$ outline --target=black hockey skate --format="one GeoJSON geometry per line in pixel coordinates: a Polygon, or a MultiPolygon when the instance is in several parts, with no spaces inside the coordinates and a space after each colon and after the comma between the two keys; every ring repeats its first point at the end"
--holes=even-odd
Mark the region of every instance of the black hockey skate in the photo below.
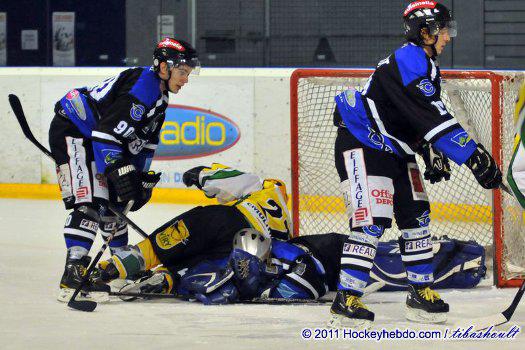
{"type": "MultiPolygon", "coordinates": [[[[71,259],[68,252],[65,267],[60,283],[60,290],[57,299],[62,302],[69,302],[70,299],[75,290],[83,280],[91,259],[89,256],[85,256],[80,259],[71,259]]],[[[75,300],[90,300],[98,302],[104,302],[109,301],[109,297],[108,293],[110,289],[108,285],[98,282],[89,281],[83,288],[75,300]]]]}
{"type": "Polygon", "coordinates": [[[449,305],[442,300],[437,292],[436,292],[429,287],[422,288],[418,288],[412,285],[409,285],[408,290],[408,294],[406,302],[406,318],[412,321],[424,323],[444,323],[447,319],[447,314],[449,311],[449,305]]]}
{"type": "Polygon", "coordinates": [[[332,317],[328,323],[328,327],[333,328],[339,328],[343,327],[348,328],[366,329],[370,328],[375,316],[373,312],[369,311],[360,299],[360,297],[353,295],[347,291],[338,291],[330,310],[332,317]]]}

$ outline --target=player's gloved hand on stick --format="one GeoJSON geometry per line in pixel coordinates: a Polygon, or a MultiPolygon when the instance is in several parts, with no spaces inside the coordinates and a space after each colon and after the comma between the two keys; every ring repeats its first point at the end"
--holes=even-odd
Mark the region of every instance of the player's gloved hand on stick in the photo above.
{"type": "Polygon", "coordinates": [[[426,142],[421,148],[421,154],[424,160],[426,167],[424,174],[424,178],[429,181],[433,184],[439,182],[443,179],[447,182],[450,178],[451,168],[447,157],[442,153],[426,142]]]}
{"type": "Polygon", "coordinates": [[[156,173],[153,171],[149,171],[147,172],[141,172],[140,179],[141,187],[138,192],[139,192],[137,197],[133,205],[130,210],[131,212],[138,210],[146,204],[151,198],[153,189],[157,184],[160,180],[162,172],[156,173]]]}
{"type": "Polygon", "coordinates": [[[193,168],[186,171],[183,175],[183,183],[188,187],[192,186],[193,185],[197,186],[199,189],[203,189],[199,182],[199,175],[201,171],[205,168],[207,167],[203,166],[198,166],[193,168]]]}
{"type": "Polygon", "coordinates": [[[106,167],[105,171],[105,175],[108,181],[108,186],[112,188],[120,202],[125,202],[136,199],[139,187],[140,186],[138,176],[135,168],[126,158],[121,158],[106,167]]]}
{"type": "Polygon", "coordinates": [[[466,164],[470,169],[478,182],[484,189],[491,189],[498,188],[502,182],[502,174],[491,155],[486,150],[483,145],[478,143],[477,148],[471,156],[466,162],[466,164]]]}

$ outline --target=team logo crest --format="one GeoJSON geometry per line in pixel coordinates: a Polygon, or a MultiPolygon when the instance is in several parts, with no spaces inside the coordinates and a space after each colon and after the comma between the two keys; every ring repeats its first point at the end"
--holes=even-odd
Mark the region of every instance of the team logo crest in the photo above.
{"type": "Polygon", "coordinates": [[[425,96],[429,97],[433,95],[436,91],[436,90],[433,84],[427,79],[422,79],[418,85],[416,85],[422,92],[425,96]]]}
{"type": "Polygon", "coordinates": [[[134,104],[133,102],[130,112],[130,117],[134,120],[136,121],[140,121],[142,117],[145,112],[145,107],[139,104],[134,104]]]}
{"type": "Polygon", "coordinates": [[[356,103],[355,90],[353,89],[349,89],[344,92],[344,94],[346,101],[350,107],[355,107],[356,103]]]}
{"type": "Polygon", "coordinates": [[[379,147],[380,149],[390,153],[394,153],[391,147],[385,144],[385,140],[383,135],[382,134],[377,132],[369,126],[368,127],[369,134],[368,137],[370,141],[370,142],[379,147]]]}
{"type": "Polygon", "coordinates": [[[376,237],[381,237],[384,231],[384,229],[382,226],[378,225],[371,225],[367,226],[363,226],[362,228],[364,232],[365,233],[371,236],[376,237]]]}
{"type": "Polygon", "coordinates": [[[115,161],[121,157],[121,152],[111,149],[104,149],[103,148],[102,153],[104,160],[105,165],[114,163],[115,161]]]}
{"type": "Polygon", "coordinates": [[[179,220],[158,234],[157,234],[155,239],[158,246],[162,249],[167,250],[181,243],[185,244],[190,234],[188,229],[183,221],[179,220]]]}
{"type": "Polygon", "coordinates": [[[420,227],[428,227],[430,222],[430,213],[427,209],[421,216],[416,218],[418,222],[420,227]]]}
{"type": "Polygon", "coordinates": [[[461,147],[465,147],[467,143],[471,140],[471,138],[467,133],[466,131],[462,131],[460,132],[451,138],[451,141],[457,144],[461,147]]]}

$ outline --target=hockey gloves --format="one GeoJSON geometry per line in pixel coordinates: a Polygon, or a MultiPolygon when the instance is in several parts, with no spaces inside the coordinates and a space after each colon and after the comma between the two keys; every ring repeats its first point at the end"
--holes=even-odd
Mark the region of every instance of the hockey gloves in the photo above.
{"type": "Polygon", "coordinates": [[[121,158],[110,164],[106,168],[104,173],[107,178],[110,191],[113,191],[116,196],[118,202],[127,202],[131,200],[135,200],[137,196],[137,193],[140,188],[138,176],[135,168],[126,158],[121,158]]]}
{"type": "Polygon", "coordinates": [[[142,188],[138,192],[137,199],[136,197],[134,203],[130,210],[131,211],[137,211],[147,203],[151,198],[153,189],[160,180],[162,172],[156,173],[153,170],[148,172],[143,172],[141,175],[141,184],[142,188]]]}
{"type": "Polygon", "coordinates": [[[447,182],[450,178],[451,168],[448,159],[441,152],[437,150],[429,144],[427,143],[422,145],[421,154],[424,160],[426,167],[424,174],[425,180],[429,180],[432,184],[440,182],[443,178],[447,182]]]}
{"type": "Polygon", "coordinates": [[[202,187],[199,182],[199,175],[202,170],[206,168],[205,166],[198,166],[193,168],[186,171],[183,175],[183,183],[188,187],[192,187],[190,186],[194,185],[200,189],[202,189],[202,187]]]}
{"type": "Polygon", "coordinates": [[[486,151],[482,144],[478,143],[477,148],[466,162],[466,164],[470,169],[478,182],[484,189],[491,189],[498,188],[502,182],[502,174],[491,155],[486,151]]]}

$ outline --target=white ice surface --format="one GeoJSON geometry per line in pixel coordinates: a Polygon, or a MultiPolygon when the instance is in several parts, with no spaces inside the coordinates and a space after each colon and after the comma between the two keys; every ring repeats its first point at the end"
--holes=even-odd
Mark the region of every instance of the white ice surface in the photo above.
{"type": "MultiPolygon", "coordinates": [[[[178,350],[201,349],[248,349],[285,350],[312,348],[367,349],[521,349],[525,347],[525,337],[520,333],[516,339],[508,341],[384,341],[379,343],[372,341],[304,341],[299,332],[306,327],[324,327],[329,316],[329,304],[276,306],[272,305],[249,305],[207,306],[183,302],[165,301],[100,304],[94,313],[85,313],[69,309],[55,300],[65,256],[65,247],[61,231],[66,214],[60,201],[0,199],[0,349],[163,349],[178,350]]],[[[403,312],[404,293],[374,293],[364,300],[376,314],[375,328],[445,329],[461,319],[496,313],[507,307],[516,290],[512,289],[499,290],[490,286],[466,291],[441,291],[441,296],[452,305],[447,325],[434,326],[413,324],[404,319],[403,312]]],[[[152,204],[130,217],[148,232],[190,207],[183,206],[152,204]]],[[[520,304],[510,324],[525,326],[525,308],[520,304]]],[[[139,241],[139,235],[130,231],[131,243],[139,241]]],[[[98,249],[100,241],[93,248],[98,249]]]]}

